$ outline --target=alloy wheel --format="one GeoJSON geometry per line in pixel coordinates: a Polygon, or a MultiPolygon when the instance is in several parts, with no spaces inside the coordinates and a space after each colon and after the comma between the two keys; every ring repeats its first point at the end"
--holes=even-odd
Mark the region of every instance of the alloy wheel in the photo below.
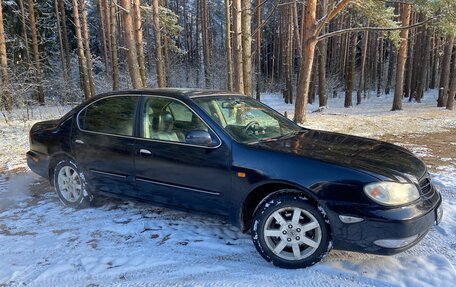
{"type": "Polygon", "coordinates": [[[58,185],[61,195],[69,202],[73,203],[79,200],[82,194],[82,185],[80,177],[77,171],[73,168],[69,166],[65,166],[60,169],[57,180],[58,180],[58,185]]]}
{"type": "Polygon", "coordinates": [[[312,255],[319,246],[322,238],[321,226],[315,217],[307,211],[298,207],[287,207],[276,210],[268,217],[264,226],[263,234],[266,244],[271,251],[282,259],[295,261],[304,259],[312,255]]]}

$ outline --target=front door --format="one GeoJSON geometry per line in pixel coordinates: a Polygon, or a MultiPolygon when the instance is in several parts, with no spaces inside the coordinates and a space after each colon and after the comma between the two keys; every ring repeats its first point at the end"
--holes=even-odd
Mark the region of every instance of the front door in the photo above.
{"type": "Polygon", "coordinates": [[[144,98],[139,112],[141,116],[140,131],[135,150],[136,184],[141,198],[165,204],[217,214],[226,215],[229,209],[226,198],[231,187],[230,172],[230,150],[202,120],[198,115],[182,102],[172,98],[151,96],[144,98]],[[211,136],[218,144],[214,147],[187,144],[185,138],[189,131],[200,130],[209,132],[211,136]]]}
{"type": "Polygon", "coordinates": [[[134,132],[136,108],[138,101],[138,96],[133,96],[125,95],[123,96],[112,96],[100,99],[89,105],[79,113],[74,124],[71,142],[73,155],[78,163],[86,172],[89,178],[91,186],[94,190],[104,192],[129,196],[135,196],[133,175],[134,171],[133,152],[134,154],[134,132]]]}

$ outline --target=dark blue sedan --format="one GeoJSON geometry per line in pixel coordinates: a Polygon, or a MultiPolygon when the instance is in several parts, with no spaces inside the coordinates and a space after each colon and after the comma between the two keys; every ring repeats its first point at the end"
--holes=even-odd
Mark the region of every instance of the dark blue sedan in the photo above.
{"type": "Polygon", "coordinates": [[[387,255],[400,252],[418,243],[442,216],[441,197],[432,184],[425,164],[406,149],[381,141],[335,133],[302,128],[265,105],[248,97],[227,92],[181,89],[143,89],[102,94],[80,105],[58,120],[41,122],[34,125],[30,132],[30,150],[27,154],[28,166],[36,173],[49,179],[62,203],[77,208],[87,205],[99,194],[145,201],[160,205],[222,216],[245,232],[251,231],[254,244],[260,254],[275,265],[286,268],[298,268],[312,265],[321,260],[331,248],[387,255]]]}

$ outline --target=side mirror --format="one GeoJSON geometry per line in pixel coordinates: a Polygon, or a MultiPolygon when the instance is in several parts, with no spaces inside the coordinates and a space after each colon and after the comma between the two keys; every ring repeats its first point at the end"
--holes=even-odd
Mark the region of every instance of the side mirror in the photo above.
{"type": "Polygon", "coordinates": [[[207,131],[199,130],[192,130],[194,131],[190,131],[186,134],[185,141],[186,143],[196,145],[209,146],[213,146],[213,141],[211,136],[207,131]]]}

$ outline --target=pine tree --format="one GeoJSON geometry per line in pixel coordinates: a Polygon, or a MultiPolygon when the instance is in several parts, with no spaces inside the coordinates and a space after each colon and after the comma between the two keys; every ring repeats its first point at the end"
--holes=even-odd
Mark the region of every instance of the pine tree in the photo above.
{"type": "Polygon", "coordinates": [[[87,101],[91,96],[90,85],[88,75],[86,58],[85,57],[81,25],[79,15],[78,0],[72,0],[73,8],[73,22],[75,27],[75,31],[77,43],[77,53],[79,62],[79,66],[80,70],[79,73],[81,78],[82,86],[84,92],[84,96],[87,101]]]}
{"type": "Polygon", "coordinates": [[[450,79],[450,74],[451,60],[454,43],[454,39],[453,35],[448,35],[446,38],[446,42],[445,47],[444,54],[442,62],[442,66],[440,80],[439,90],[439,94],[437,102],[437,107],[442,107],[446,106],[448,95],[450,79]]]}
{"type": "Polygon", "coordinates": [[[131,4],[131,0],[121,0],[120,2],[122,17],[122,23],[123,31],[125,35],[125,42],[127,46],[127,59],[129,71],[130,76],[132,85],[135,89],[143,87],[143,83],[141,79],[141,76],[139,67],[136,40],[134,27],[133,16],[133,12],[131,4]]]}
{"type": "Polygon", "coordinates": [[[32,36],[33,54],[34,60],[35,74],[35,78],[37,86],[36,92],[35,94],[35,98],[40,104],[44,104],[44,93],[42,79],[42,70],[41,66],[39,50],[38,45],[38,36],[37,32],[35,15],[34,4],[33,0],[28,0],[29,19],[32,36]]]}
{"type": "Polygon", "coordinates": [[[156,50],[155,57],[156,67],[157,79],[157,83],[159,88],[165,87],[165,79],[163,73],[163,54],[162,56],[163,47],[162,49],[161,31],[159,15],[159,7],[158,0],[154,0],[152,1],[153,7],[153,16],[155,40],[155,52],[156,50]]]}
{"type": "Polygon", "coordinates": [[[226,31],[225,40],[226,55],[227,75],[227,90],[231,91],[232,89],[233,91],[233,76],[232,61],[232,57],[231,38],[230,12],[230,2],[229,0],[225,0],[225,6],[226,26],[225,33],[226,31]]]}
{"type": "Polygon", "coordinates": [[[234,36],[233,40],[234,50],[234,90],[240,93],[244,93],[244,89],[245,85],[244,86],[243,65],[243,55],[242,36],[241,13],[242,15],[241,0],[233,0],[233,28],[234,36]]]}
{"type": "MultiPolygon", "coordinates": [[[[401,39],[401,43],[397,55],[396,80],[394,99],[393,102],[392,110],[401,110],[402,108],[403,89],[404,77],[404,70],[406,62],[407,56],[407,52],[408,30],[403,28],[400,35],[401,39]]],[[[411,7],[410,4],[404,3],[401,6],[401,18],[402,26],[408,26],[410,22],[411,7]]]]}
{"type": "Polygon", "coordinates": [[[110,30],[109,34],[110,40],[110,46],[112,66],[112,86],[113,90],[118,90],[119,88],[119,69],[118,64],[117,41],[117,33],[116,28],[117,24],[116,11],[116,5],[115,0],[111,0],[109,17],[110,19],[110,30]]]}
{"type": "Polygon", "coordinates": [[[243,67],[244,87],[244,93],[249,96],[252,96],[252,62],[251,55],[252,51],[251,50],[252,45],[251,24],[251,4],[250,0],[243,0],[242,3],[241,23],[242,29],[242,49],[243,59],[242,63],[243,67]]]}
{"type": "Polygon", "coordinates": [[[0,100],[1,104],[3,98],[4,106],[7,111],[12,111],[12,98],[10,89],[10,85],[8,71],[8,65],[6,49],[6,43],[4,27],[3,22],[3,14],[2,1],[0,0],[0,70],[2,83],[2,94],[0,100]]]}
{"type": "Polygon", "coordinates": [[[85,57],[87,64],[87,75],[90,89],[91,97],[93,97],[96,95],[94,79],[93,72],[93,63],[91,51],[90,47],[89,34],[89,30],[87,22],[87,13],[86,11],[85,0],[80,0],[81,18],[81,27],[82,31],[85,57]]]}
{"type": "Polygon", "coordinates": [[[139,70],[142,82],[142,86],[146,86],[146,76],[145,59],[143,39],[142,22],[140,7],[140,0],[133,0],[134,21],[135,37],[137,54],[138,58],[139,70]]]}

